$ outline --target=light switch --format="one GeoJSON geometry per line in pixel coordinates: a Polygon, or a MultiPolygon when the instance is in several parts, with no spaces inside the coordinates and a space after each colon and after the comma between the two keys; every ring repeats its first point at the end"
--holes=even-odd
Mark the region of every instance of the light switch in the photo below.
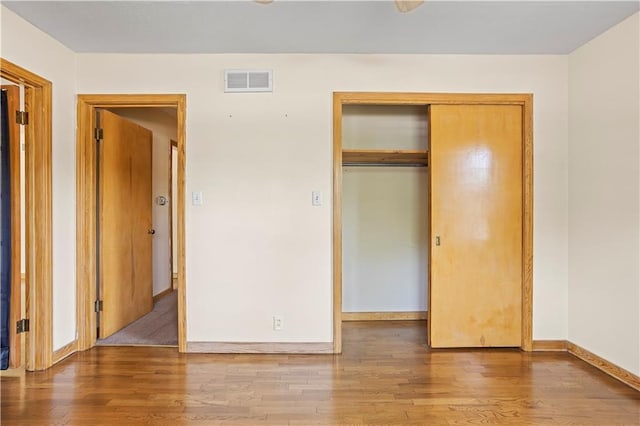
{"type": "Polygon", "coordinates": [[[322,192],[320,191],[312,191],[312,205],[315,206],[321,206],[322,204],[322,192]]]}
{"type": "Polygon", "coordinates": [[[200,191],[196,191],[192,192],[192,204],[195,205],[202,205],[203,203],[202,192],[200,191]]]}

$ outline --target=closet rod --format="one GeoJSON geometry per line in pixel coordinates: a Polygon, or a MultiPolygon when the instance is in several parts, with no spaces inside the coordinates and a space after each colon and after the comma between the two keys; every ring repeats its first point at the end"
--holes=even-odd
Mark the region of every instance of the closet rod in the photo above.
{"type": "Polygon", "coordinates": [[[342,166],[345,167],[403,167],[427,167],[427,164],[421,163],[355,163],[343,162],[342,166]]]}

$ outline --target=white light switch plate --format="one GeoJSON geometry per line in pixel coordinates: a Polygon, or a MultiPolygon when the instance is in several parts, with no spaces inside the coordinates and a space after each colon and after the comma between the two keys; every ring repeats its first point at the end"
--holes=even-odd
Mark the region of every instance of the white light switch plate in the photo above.
{"type": "Polygon", "coordinates": [[[320,191],[312,191],[312,205],[315,206],[321,206],[322,204],[322,192],[320,191]]]}
{"type": "Polygon", "coordinates": [[[193,192],[192,193],[192,205],[202,205],[203,203],[202,192],[200,191],[195,191],[193,192]]]}

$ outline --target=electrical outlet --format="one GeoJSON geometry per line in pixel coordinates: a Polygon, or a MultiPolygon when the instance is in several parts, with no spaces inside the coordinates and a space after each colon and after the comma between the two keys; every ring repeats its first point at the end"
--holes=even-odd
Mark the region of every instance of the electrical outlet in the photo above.
{"type": "Polygon", "coordinates": [[[284,321],[282,316],[276,315],[274,316],[273,317],[273,329],[274,331],[278,331],[283,330],[284,326],[284,321]]]}

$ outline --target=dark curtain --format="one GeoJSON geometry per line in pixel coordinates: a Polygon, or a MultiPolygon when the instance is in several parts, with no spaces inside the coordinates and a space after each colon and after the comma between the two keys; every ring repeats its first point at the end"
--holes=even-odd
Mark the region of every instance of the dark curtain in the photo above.
{"type": "Polygon", "coordinates": [[[0,172],[0,197],[1,201],[0,206],[0,238],[1,242],[0,267],[0,275],[1,279],[0,292],[0,367],[4,371],[8,368],[9,360],[9,318],[11,283],[11,248],[10,244],[11,240],[10,211],[10,166],[9,143],[9,129],[7,95],[7,91],[1,90],[1,115],[0,122],[1,142],[0,149],[1,153],[0,172]]]}

